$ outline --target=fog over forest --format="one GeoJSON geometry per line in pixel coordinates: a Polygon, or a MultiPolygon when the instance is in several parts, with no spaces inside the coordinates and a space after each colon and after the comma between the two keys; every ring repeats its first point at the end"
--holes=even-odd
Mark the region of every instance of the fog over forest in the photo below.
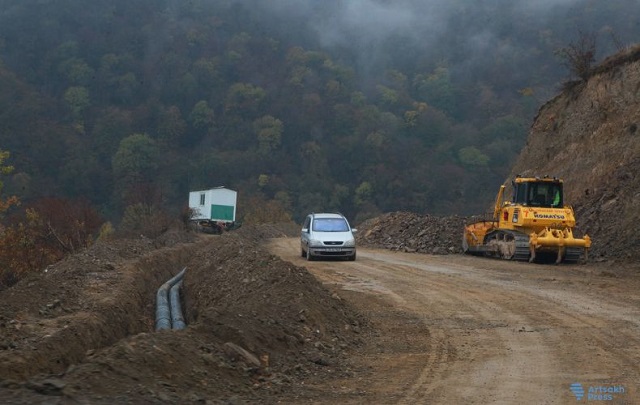
{"type": "Polygon", "coordinates": [[[250,0],[232,0],[236,3],[254,10],[262,22],[269,21],[282,30],[291,29],[298,33],[303,32],[318,46],[345,59],[357,69],[363,83],[388,68],[410,73],[429,71],[439,66],[446,66],[455,81],[473,83],[501,73],[491,72],[489,66],[499,64],[512,68],[507,79],[514,86],[538,88],[537,101],[543,102],[554,94],[560,82],[570,77],[555,51],[578,39],[581,34],[593,35],[597,40],[597,61],[615,52],[621,47],[637,42],[638,22],[629,16],[640,14],[640,2],[629,0],[615,1],[606,6],[590,0],[487,0],[477,1],[455,0],[410,0],[390,1],[382,0],[318,1],[277,0],[266,2],[257,2],[250,0]],[[531,59],[524,68],[516,65],[525,58],[531,59]],[[603,13],[603,7],[609,7],[610,11],[603,13]],[[527,68],[537,68],[536,72],[530,72],[527,68]]]}
{"type": "MultiPolygon", "coordinates": [[[[354,0],[343,1],[333,0],[319,2],[312,0],[275,0],[257,3],[251,0],[234,0],[237,2],[272,14],[282,21],[303,21],[316,35],[321,44],[328,48],[345,48],[374,52],[384,47],[385,42],[391,37],[401,37],[409,42],[406,46],[420,52],[427,52],[431,49],[440,47],[442,38],[454,32],[462,36],[460,45],[481,55],[486,49],[495,47],[503,36],[526,30],[526,23],[537,28],[553,22],[556,17],[570,16],[573,5],[588,3],[588,0],[483,0],[479,1],[443,0],[402,0],[398,1],[354,0]],[[460,25],[463,20],[466,24],[460,25]]],[[[590,26],[591,21],[585,20],[576,23],[569,21],[575,31],[588,31],[598,27],[590,26]]],[[[620,36],[624,37],[624,32],[618,32],[620,36]]]]}

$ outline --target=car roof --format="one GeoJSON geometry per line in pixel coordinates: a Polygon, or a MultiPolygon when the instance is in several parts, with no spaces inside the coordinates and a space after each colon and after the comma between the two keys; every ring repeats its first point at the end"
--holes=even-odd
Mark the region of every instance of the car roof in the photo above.
{"type": "Polygon", "coordinates": [[[314,218],[344,218],[344,216],[340,214],[334,213],[314,213],[312,214],[314,218]]]}

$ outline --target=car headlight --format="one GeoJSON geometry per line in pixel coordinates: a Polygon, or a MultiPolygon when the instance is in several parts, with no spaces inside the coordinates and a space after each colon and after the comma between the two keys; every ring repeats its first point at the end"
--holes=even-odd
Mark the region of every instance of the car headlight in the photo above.
{"type": "Polygon", "coordinates": [[[322,246],[322,242],[320,240],[310,239],[309,242],[309,246],[311,247],[315,247],[322,246]]]}
{"type": "Polygon", "coordinates": [[[344,246],[347,247],[355,247],[355,239],[349,239],[345,241],[344,246]]]}

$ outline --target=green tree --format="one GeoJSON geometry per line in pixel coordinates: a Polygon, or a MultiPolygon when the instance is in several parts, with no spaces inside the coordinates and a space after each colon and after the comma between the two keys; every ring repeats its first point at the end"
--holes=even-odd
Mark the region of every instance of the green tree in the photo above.
{"type": "Polygon", "coordinates": [[[347,186],[340,184],[336,184],[333,189],[329,203],[330,208],[335,210],[342,211],[344,210],[344,206],[348,199],[349,195],[349,189],[347,186]]]}
{"type": "Polygon", "coordinates": [[[355,191],[354,202],[356,206],[360,206],[368,202],[372,198],[374,190],[373,186],[370,182],[364,181],[357,187],[355,191]]]}
{"type": "Polygon", "coordinates": [[[306,81],[308,77],[312,76],[312,72],[311,69],[305,66],[294,66],[290,71],[288,80],[288,84],[293,87],[304,88],[306,81]]]}
{"type": "Polygon", "coordinates": [[[189,123],[196,129],[200,130],[204,130],[208,128],[213,124],[214,120],[214,111],[205,100],[199,100],[194,106],[188,118],[189,123]]]}
{"type": "Polygon", "coordinates": [[[114,96],[116,96],[117,101],[124,103],[130,103],[135,100],[136,93],[139,91],[140,86],[140,82],[137,77],[133,72],[127,72],[122,75],[118,76],[115,81],[116,88],[114,92],[114,96]]]}
{"type": "Polygon", "coordinates": [[[283,127],[283,122],[269,115],[260,118],[253,123],[255,133],[258,140],[258,150],[261,155],[268,155],[280,147],[282,139],[283,127]]]}
{"type": "Polygon", "coordinates": [[[460,149],[458,155],[460,161],[462,165],[469,168],[480,167],[486,167],[491,159],[474,146],[471,146],[460,149]]]}
{"type": "Polygon", "coordinates": [[[219,68],[220,62],[218,58],[201,58],[194,62],[193,67],[193,71],[200,86],[209,89],[216,89],[223,82],[219,68]]]}
{"type": "Polygon", "coordinates": [[[430,75],[417,75],[414,79],[413,83],[418,93],[419,97],[430,105],[451,114],[455,114],[456,97],[455,99],[454,89],[448,68],[443,67],[438,67],[430,75]]]}
{"type": "Polygon", "coordinates": [[[153,186],[159,166],[160,152],[156,142],[146,134],[136,133],[125,138],[121,141],[119,147],[112,160],[112,166],[116,188],[119,192],[119,200],[129,204],[134,204],[144,202],[149,202],[153,195],[153,186]]]}
{"type": "Polygon", "coordinates": [[[71,110],[75,118],[80,118],[81,114],[91,105],[90,97],[87,88],[79,86],[74,86],[67,89],[64,94],[64,99],[67,104],[71,110]]]}
{"type": "Polygon", "coordinates": [[[71,58],[61,63],[58,68],[60,73],[64,75],[70,83],[75,85],[86,86],[95,75],[95,71],[83,60],[79,58],[71,58]]]}
{"type": "Polygon", "coordinates": [[[506,165],[513,160],[514,157],[518,155],[527,133],[527,126],[523,118],[515,115],[508,115],[497,119],[481,131],[484,146],[483,150],[487,152],[492,165],[506,165]]]}
{"type": "Polygon", "coordinates": [[[389,107],[394,106],[399,101],[399,97],[398,92],[390,88],[383,85],[378,85],[376,87],[380,95],[382,103],[389,107]]]}
{"type": "Polygon", "coordinates": [[[356,91],[351,93],[350,102],[352,106],[357,107],[363,107],[365,106],[367,102],[367,98],[366,97],[363,93],[359,91],[356,91]]]}
{"type": "Polygon", "coordinates": [[[149,178],[154,174],[158,167],[159,150],[154,140],[146,134],[135,133],[125,138],[120,142],[118,150],[113,158],[113,167],[114,173],[117,178],[122,178],[132,176],[143,178],[149,178]]]}
{"type": "Polygon", "coordinates": [[[171,145],[175,145],[180,144],[186,133],[187,129],[187,125],[183,118],[179,107],[175,106],[170,106],[170,107],[162,111],[157,124],[157,134],[159,138],[164,140],[171,145]]]}
{"type": "Polygon", "coordinates": [[[265,90],[257,86],[245,83],[235,83],[229,88],[225,102],[225,111],[237,113],[242,115],[255,113],[262,104],[262,102],[266,96],[265,90]]]}
{"type": "Polygon", "coordinates": [[[324,176],[328,170],[327,160],[324,149],[316,141],[310,141],[301,145],[300,150],[300,158],[302,162],[302,167],[304,172],[307,176],[318,177],[324,176]]]}
{"type": "Polygon", "coordinates": [[[406,92],[407,88],[408,79],[406,75],[398,70],[393,69],[388,71],[386,75],[392,83],[394,88],[398,91],[402,92],[406,92]]]}
{"type": "Polygon", "coordinates": [[[100,115],[95,119],[91,134],[91,140],[95,155],[99,157],[102,164],[109,163],[113,156],[117,150],[122,134],[127,134],[132,132],[132,127],[133,119],[131,111],[113,107],[100,110],[100,115]]]}

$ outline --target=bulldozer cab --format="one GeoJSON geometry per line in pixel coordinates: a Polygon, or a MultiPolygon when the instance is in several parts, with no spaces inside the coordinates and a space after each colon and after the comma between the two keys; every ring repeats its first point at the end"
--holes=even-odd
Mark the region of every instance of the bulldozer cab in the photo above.
{"type": "Polygon", "coordinates": [[[514,192],[513,199],[513,203],[532,207],[555,208],[559,208],[563,207],[563,190],[561,181],[554,179],[516,179],[513,184],[514,192]]]}

